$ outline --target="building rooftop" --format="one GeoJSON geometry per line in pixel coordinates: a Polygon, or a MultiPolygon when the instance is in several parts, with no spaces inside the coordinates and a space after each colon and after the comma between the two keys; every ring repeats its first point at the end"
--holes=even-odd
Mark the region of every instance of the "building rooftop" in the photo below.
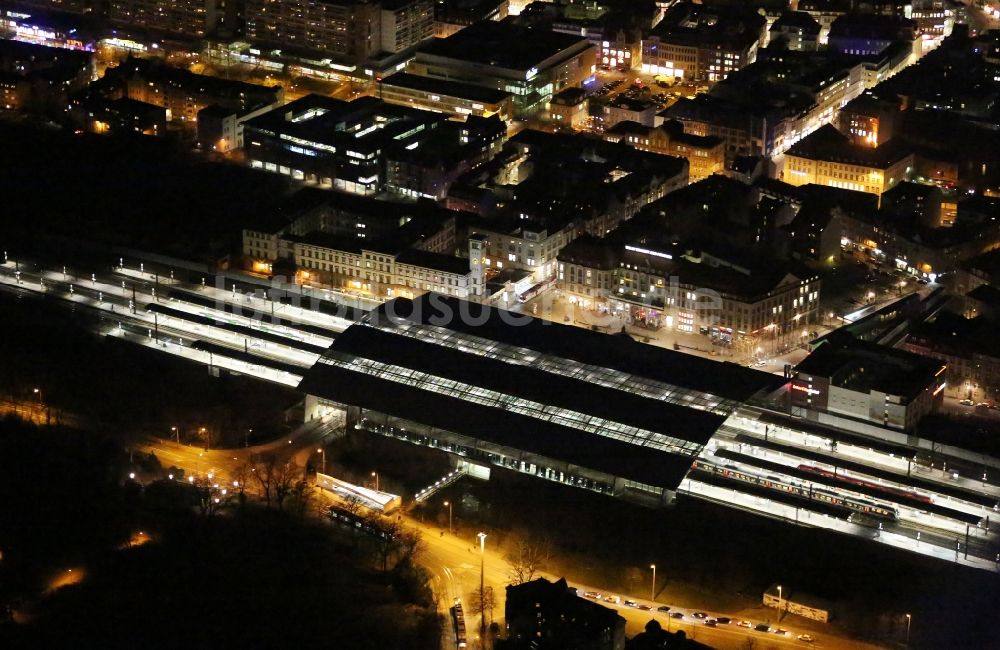
{"type": "Polygon", "coordinates": [[[912,152],[904,143],[892,139],[876,147],[870,147],[852,144],[847,137],[830,124],[826,124],[793,145],[787,150],[786,154],[806,159],[838,162],[884,169],[897,162],[912,152]]]}
{"type": "Polygon", "coordinates": [[[625,337],[610,336],[435,294],[426,294],[415,300],[397,298],[381,306],[364,322],[350,326],[305,376],[299,388],[307,393],[383,412],[394,416],[659,487],[675,489],[702,448],[740,401],[783,384],[783,379],[733,364],[716,362],[637,343],[625,337]]]}
{"type": "Polygon", "coordinates": [[[417,266],[455,275],[466,275],[470,273],[469,259],[410,248],[399,253],[396,258],[397,263],[417,266]]]}
{"type": "Polygon", "coordinates": [[[522,72],[527,76],[534,69],[563,52],[573,49],[583,50],[590,44],[587,40],[578,36],[520,26],[509,22],[484,21],[473,24],[446,38],[436,39],[418,53],[418,60],[422,54],[522,72]]]}
{"type": "Polygon", "coordinates": [[[568,87],[553,96],[550,102],[553,104],[567,106],[575,106],[582,103],[586,100],[587,96],[586,90],[580,87],[568,87]]]}
{"type": "Polygon", "coordinates": [[[172,66],[158,59],[146,59],[130,57],[117,67],[109,69],[107,73],[115,77],[125,77],[138,74],[147,80],[165,83],[193,92],[203,93],[229,99],[245,99],[247,103],[274,103],[282,94],[282,88],[278,86],[266,86],[212,76],[197,74],[185,69],[172,66]]]}
{"type": "Polygon", "coordinates": [[[849,333],[842,336],[829,336],[795,368],[797,372],[828,378],[832,385],[854,391],[866,393],[876,391],[908,399],[914,398],[931,384],[935,377],[943,373],[945,366],[938,360],[897,349],[855,339],[849,333]]]}
{"type": "Polygon", "coordinates": [[[433,93],[445,96],[467,99],[480,102],[494,104],[499,103],[511,97],[511,93],[475,85],[400,72],[383,79],[380,84],[386,86],[392,86],[433,93]]]}
{"type": "Polygon", "coordinates": [[[784,11],[778,19],[774,22],[770,28],[770,32],[778,32],[788,29],[796,29],[801,30],[804,34],[819,35],[821,28],[820,24],[808,13],[801,11],[784,11]]]}
{"type": "Polygon", "coordinates": [[[907,18],[887,15],[873,14],[855,14],[847,13],[836,18],[831,25],[829,38],[847,38],[877,40],[896,40],[908,35],[911,41],[916,29],[916,22],[907,18]]]}
{"type": "Polygon", "coordinates": [[[384,142],[403,132],[410,131],[421,123],[426,126],[445,119],[441,114],[388,104],[373,97],[361,97],[350,102],[315,94],[311,94],[250,119],[244,124],[248,134],[253,130],[257,129],[330,145],[339,144],[345,148],[365,154],[381,148],[384,142]]]}
{"type": "Polygon", "coordinates": [[[744,48],[750,47],[759,37],[766,24],[766,19],[755,11],[748,8],[717,5],[694,4],[689,2],[681,2],[668,9],[664,17],[652,31],[652,35],[668,42],[706,48],[717,46],[744,48]]]}

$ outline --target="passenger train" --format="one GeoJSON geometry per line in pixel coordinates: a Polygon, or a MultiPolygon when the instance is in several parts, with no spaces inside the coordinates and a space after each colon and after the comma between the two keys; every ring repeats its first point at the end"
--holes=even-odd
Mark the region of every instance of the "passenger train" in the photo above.
{"type": "Polygon", "coordinates": [[[911,491],[882,485],[859,479],[848,477],[842,474],[838,474],[812,466],[801,464],[798,468],[799,470],[811,473],[868,488],[878,490],[894,496],[917,500],[926,503],[932,503],[931,497],[911,491]]]}
{"type": "Polygon", "coordinates": [[[826,489],[807,486],[774,476],[760,476],[743,471],[731,465],[718,465],[699,460],[694,462],[692,469],[716,475],[728,479],[758,485],[764,488],[784,492],[802,498],[816,501],[838,507],[844,508],[870,516],[894,521],[898,520],[898,511],[893,507],[854,497],[846,497],[826,489]]]}

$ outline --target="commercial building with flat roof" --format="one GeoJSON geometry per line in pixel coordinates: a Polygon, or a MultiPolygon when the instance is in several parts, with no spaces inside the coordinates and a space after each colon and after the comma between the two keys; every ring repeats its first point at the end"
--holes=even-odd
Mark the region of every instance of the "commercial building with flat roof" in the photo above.
{"type": "Polygon", "coordinates": [[[846,334],[842,336],[829,336],[804,360],[795,367],[790,388],[791,409],[808,418],[820,413],[829,413],[867,422],[873,422],[887,428],[909,431],[915,427],[922,417],[939,407],[943,400],[946,365],[938,360],[906,351],[857,340],[846,334]]]}
{"type": "Polygon", "coordinates": [[[577,86],[596,72],[596,49],[586,39],[566,34],[524,27],[504,22],[483,21],[470,26],[444,39],[439,39],[418,51],[409,71],[424,76],[472,84],[510,93],[514,98],[515,115],[528,115],[542,108],[551,96],[567,87],[577,86]]]}
{"type": "Polygon", "coordinates": [[[667,503],[708,440],[741,402],[782,385],[784,379],[733,364],[715,362],[640,344],[626,337],[606,335],[430,293],[415,300],[393,299],[347,329],[304,377],[299,389],[307,394],[306,417],[319,417],[331,408],[347,408],[348,426],[446,450],[471,463],[493,466],[652,505],[667,503]]]}
{"type": "Polygon", "coordinates": [[[464,117],[470,115],[485,117],[499,116],[502,120],[509,120],[513,115],[513,95],[508,92],[460,82],[438,79],[401,72],[385,78],[378,82],[378,97],[388,103],[444,113],[456,117],[464,117]]]}
{"type": "Polygon", "coordinates": [[[247,163],[252,167],[285,174],[299,180],[313,181],[320,185],[358,194],[374,194],[382,190],[385,184],[385,155],[391,145],[408,146],[419,140],[422,133],[444,118],[432,113],[391,105],[371,97],[362,97],[350,102],[312,94],[247,121],[244,125],[244,139],[247,163]]]}

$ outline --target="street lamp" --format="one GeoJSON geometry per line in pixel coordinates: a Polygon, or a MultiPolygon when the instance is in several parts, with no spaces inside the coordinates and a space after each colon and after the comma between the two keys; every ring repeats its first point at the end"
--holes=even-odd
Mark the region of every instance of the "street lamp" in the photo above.
{"type": "Polygon", "coordinates": [[[379,486],[379,476],[377,472],[373,471],[370,475],[374,478],[375,486],[375,491],[380,491],[379,486]]]}
{"type": "Polygon", "coordinates": [[[481,639],[485,638],[485,610],[484,603],[485,599],[484,588],[484,566],[485,544],[486,534],[480,531],[477,535],[480,541],[481,559],[480,593],[479,591],[481,615],[480,636],[481,639]]]}
{"type": "Polygon", "coordinates": [[[651,563],[650,567],[652,570],[651,598],[650,599],[651,601],[655,601],[656,572],[656,565],[651,563]]]}
{"type": "Polygon", "coordinates": [[[450,534],[453,530],[452,521],[452,503],[449,501],[444,501],[444,506],[448,507],[449,515],[449,525],[448,529],[450,534]]]}
{"type": "Polygon", "coordinates": [[[907,620],[906,637],[906,645],[909,645],[910,634],[910,630],[912,619],[912,615],[908,613],[905,615],[907,620]]]}
{"type": "Polygon", "coordinates": [[[43,394],[41,389],[37,387],[33,389],[33,393],[38,396],[38,403],[41,404],[43,403],[43,394]]]}
{"type": "Polygon", "coordinates": [[[325,448],[318,448],[316,451],[322,455],[322,473],[326,475],[326,465],[325,448]]]}
{"type": "Polygon", "coordinates": [[[180,445],[179,438],[179,432],[177,427],[173,426],[170,431],[174,434],[176,443],[180,445]]]}

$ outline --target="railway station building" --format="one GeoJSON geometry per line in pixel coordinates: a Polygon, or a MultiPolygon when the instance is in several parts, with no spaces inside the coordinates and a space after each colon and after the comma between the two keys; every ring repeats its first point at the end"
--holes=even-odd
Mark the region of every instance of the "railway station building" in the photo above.
{"type": "Polygon", "coordinates": [[[320,417],[335,410],[347,411],[347,426],[450,452],[463,462],[485,468],[498,467],[654,506],[669,504],[685,475],[717,429],[741,404],[765,398],[786,383],[783,378],[733,364],[712,361],[638,343],[625,335],[605,335],[431,292],[415,299],[392,299],[343,332],[306,375],[298,388],[306,394],[306,418],[320,417]]]}

